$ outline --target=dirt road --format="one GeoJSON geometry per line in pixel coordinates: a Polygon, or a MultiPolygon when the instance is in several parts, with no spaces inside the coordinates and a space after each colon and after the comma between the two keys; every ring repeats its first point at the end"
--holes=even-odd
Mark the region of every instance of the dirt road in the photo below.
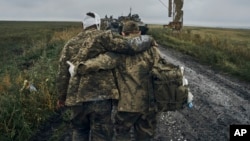
{"type": "MultiPolygon", "coordinates": [[[[166,49],[159,47],[163,55],[168,61],[185,67],[185,75],[189,82],[190,87],[195,99],[193,102],[194,106],[191,110],[187,108],[177,112],[168,112],[159,114],[158,118],[157,133],[155,139],[157,141],[229,141],[229,126],[233,124],[250,124],[250,84],[240,82],[210,69],[209,67],[201,65],[190,57],[177,52],[170,49],[166,49]]],[[[53,133],[57,131],[61,122],[62,122],[61,118],[54,117],[42,128],[43,129],[30,140],[35,141],[46,141],[53,136],[53,133]]],[[[59,137],[59,141],[68,137],[67,128],[62,132],[65,132],[63,137],[59,137]]]]}
{"type": "Polygon", "coordinates": [[[158,124],[156,140],[168,141],[172,140],[185,141],[183,140],[190,141],[229,141],[229,126],[233,124],[250,124],[250,84],[245,83],[235,80],[210,69],[209,67],[201,65],[194,60],[190,57],[174,51],[170,49],[165,49],[160,46],[160,49],[164,55],[163,55],[167,60],[171,62],[185,67],[185,73],[186,77],[189,81],[190,88],[194,96],[194,106],[191,110],[187,108],[181,111],[175,112],[171,112],[163,113],[159,115],[159,122],[158,124]]]}

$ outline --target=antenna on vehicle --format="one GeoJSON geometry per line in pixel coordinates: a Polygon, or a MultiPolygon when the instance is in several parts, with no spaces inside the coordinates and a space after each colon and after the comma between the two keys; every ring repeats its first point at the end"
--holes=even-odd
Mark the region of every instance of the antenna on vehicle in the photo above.
{"type": "Polygon", "coordinates": [[[132,15],[132,9],[130,5],[130,11],[128,16],[131,17],[132,15]]]}

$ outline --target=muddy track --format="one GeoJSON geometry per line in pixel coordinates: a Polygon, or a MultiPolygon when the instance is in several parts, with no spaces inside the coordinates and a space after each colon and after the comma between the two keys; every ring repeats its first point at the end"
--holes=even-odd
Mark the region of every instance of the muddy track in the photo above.
{"type": "MultiPolygon", "coordinates": [[[[182,111],[159,113],[158,118],[157,129],[155,139],[157,141],[223,141],[229,141],[229,126],[233,124],[250,124],[250,85],[231,78],[216,71],[210,69],[210,67],[199,64],[191,57],[180,53],[168,48],[159,47],[166,60],[175,64],[180,65],[185,67],[185,75],[189,82],[190,88],[194,96],[194,107],[191,109],[186,108],[182,111]]],[[[60,123],[62,120],[59,114],[57,114],[47,123],[41,129],[31,140],[34,141],[46,141],[50,139],[53,134],[59,127],[60,123]]],[[[66,128],[64,135],[58,140],[61,140],[69,135],[66,128]]]]}
{"type": "Polygon", "coordinates": [[[163,55],[168,61],[185,67],[185,73],[186,77],[189,81],[190,89],[194,96],[194,107],[191,109],[185,109],[181,111],[163,113],[159,115],[159,120],[158,124],[156,140],[188,140],[192,141],[196,140],[207,141],[229,141],[229,126],[233,124],[250,124],[250,85],[231,78],[216,71],[211,70],[208,66],[201,65],[196,61],[189,56],[182,54],[171,49],[167,49],[159,47],[163,55]]]}

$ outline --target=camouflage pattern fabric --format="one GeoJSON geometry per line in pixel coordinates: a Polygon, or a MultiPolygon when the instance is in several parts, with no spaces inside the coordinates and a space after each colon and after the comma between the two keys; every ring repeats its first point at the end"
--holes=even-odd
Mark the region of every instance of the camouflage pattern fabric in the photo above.
{"type": "Polygon", "coordinates": [[[120,92],[120,97],[118,105],[118,111],[129,112],[143,112],[151,110],[154,110],[154,97],[153,93],[152,76],[151,70],[159,58],[159,54],[160,55],[157,48],[155,47],[151,47],[151,48],[142,53],[132,56],[123,56],[121,61],[125,63],[123,63],[117,67],[116,71],[116,75],[118,83],[118,88],[120,92]]]}
{"type": "Polygon", "coordinates": [[[77,64],[81,61],[85,61],[88,59],[93,58],[100,54],[104,53],[109,50],[123,53],[127,51],[127,53],[132,52],[133,48],[136,44],[133,44],[134,41],[129,41],[123,38],[122,36],[113,34],[111,31],[103,31],[91,29],[92,30],[87,30],[80,33],[69,41],[67,42],[62,51],[61,56],[59,63],[59,69],[57,77],[57,90],[60,95],[59,99],[65,101],[67,106],[71,106],[76,105],[82,102],[99,100],[110,99],[118,99],[119,97],[118,91],[114,79],[112,70],[104,70],[97,73],[91,73],[87,75],[77,75],[74,77],[70,77],[68,70],[69,66],[65,62],[68,61],[73,62],[73,64],[77,64]]]}
{"type": "MultiPolygon", "coordinates": [[[[66,106],[73,109],[72,117],[73,135],[73,139],[77,140],[85,138],[86,139],[91,128],[92,135],[92,140],[110,140],[113,131],[110,126],[111,116],[111,104],[108,103],[104,104],[99,104],[110,99],[119,99],[119,92],[117,88],[117,83],[114,78],[113,69],[101,69],[87,73],[84,71],[72,77],[69,75],[69,67],[66,61],[70,61],[77,66],[81,66],[81,62],[88,62],[89,59],[93,59],[109,52],[106,51],[115,51],[113,52],[128,54],[143,51],[148,48],[142,46],[151,46],[144,42],[148,42],[149,37],[141,38],[126,39],[121,36],[113,34],[109,31],[100,31],[91,29],[91,30],[83,31],[73,38],[64,46],[59,63],[59,69],[57,79],[57,90],[60,95],[59,99],[65,101],[66,106]],[[141,40],[141,48],[137,48],[138,45],[137,40],[141,40]]],[[[96,64],[90,63],[93,67],[96,64]]]]}
{"type": "Polygon", "coordinates": [[[91,141],[111,141],[113,136],[113,125],[111,120],[112,100],[104,100],[102,101],[90,102],[86,102],[81,105],[77,106],[72,106],[71,109],[72,112],[71,117],[71,122],[74,128],[73,133],[73,141],[78,141],[82,140],[87,141],[89,140],[90,129],[91,131],[91,141]]]}
{"type": "MultiPolygon", "coordinates": [[[[156,46],[155,42],[152,41],[147,43],[149,47],[144,46],[144,50],[139,53],[121,54],[123,53],[108,52],[100,55],[92,59],[90,59],[85,62],[81,62],[78,68],[78,73],[83,74],[89,72],[94,72],[100,70],[105,70],[112,69],[114,70],[118,88],[119,92],[119,100],[117,106],[117,113],[115,116],[115,123],[117,135],[115,139],[123,141],[131,140],[129,131],[131,127],[135,127],[135,136],[136,140],[146,141],[153,137],[156,123],[156,112],[154,100],[155,100],[153,93],[152,70],[157,64],[161,58],[160,53],[156,46]]],[[[137,39],[139,45],[140,42],[143,37],[137,39]]],[[[137,48],[141,48],[138,45],[137,48]]]]}
{"type": "Polygon", "coordinates": [[[152,111],[144,114],[139,113],[123,112],[118,112],[115,117],[116,137],[114,138],[118,141],[126,141],[131,140],[131,136],[129,132],[132,127],[134,128],[134,135],[135,133],[134,139],[137,141],[149,141],[154,137],[156,126],[156,112],[152,111]]]}
{"type": "Polygon", "coordinates": [[[113,36],[110,31],[101,31],[94,29],[90,29],[82,32],[67,42],[62,51],[61,56],[59,63],[59,69],[57,79],[57,90],[60,95],[59,99],[66,102],[64,104],[73,110],[72,124],[73,132],[73,140],[87,140],[90,129],[92,133],[92,139],[97,141],[102,140],[111,140],[112,133],[113,129],[111,127],[111,102],[105,103],[109,99],[117,99],[119,98],[117,86],[116,86],[112,70],[106,70],[85,75],[76,75],[71,77],[69,73],[69,65],[65,63],[69,61],[76,65],[81,61],[85,61],[90,58],[93,58],[98,55],[106,52],[106,48],[110,48],[109,45],[119,46],[122,50],[129,42],[118,36],[113,36]],[[111,44],[103,44],[103,40],[105,41],[114,42],[111,44]]]}
{"type": "Polygon", "coordinates": [[[163,59],[159,61],[158,65],[154,67],[152,71],[154,79],[153,82],[155,99],[158,110],[163,112],[179,110],[184,108],[186,106],[184,106],[187,102],[187,100],[189,89],[187,85],[183,85],[183,77],[184,77],[180,67],[167,62],[165,62],[167,61],[163,59]]]}
{"type": "MultiPolygon", "coordinates": [[[[152,81],[152,76],[151,71],[155,63],[160,57],[159,51],[156,47],[152,47],[153,42],[149,42],[147,46],[151,47],[143,52],[131,55],[114,53],[110,52],[102,54],[95,58],[86,61],[81,63],[78,68],[78,73],[82,73],[86,72],[91,71],[92,73],[99,70],[103,70],[114,69],[116,79],[120,95],[118,105],[118,111],[131,112],[140,112],[149,111],[150,107],[154,107],[154,101],[152,81]]],[[[147,35],[142,35],[145,36],[147,35]]]]}

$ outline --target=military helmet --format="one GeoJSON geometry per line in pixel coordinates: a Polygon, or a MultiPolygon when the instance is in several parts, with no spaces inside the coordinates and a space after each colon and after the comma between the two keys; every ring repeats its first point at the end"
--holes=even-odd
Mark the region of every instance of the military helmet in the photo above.
{"type": "Polygon", "coordinates": [[[123,26],[122,31],[125,32],[130,32],[130,33],[134,32],[139,31],[139,27],[137,23],[133,21],[128,21],[124,23],[123,26]]]}

